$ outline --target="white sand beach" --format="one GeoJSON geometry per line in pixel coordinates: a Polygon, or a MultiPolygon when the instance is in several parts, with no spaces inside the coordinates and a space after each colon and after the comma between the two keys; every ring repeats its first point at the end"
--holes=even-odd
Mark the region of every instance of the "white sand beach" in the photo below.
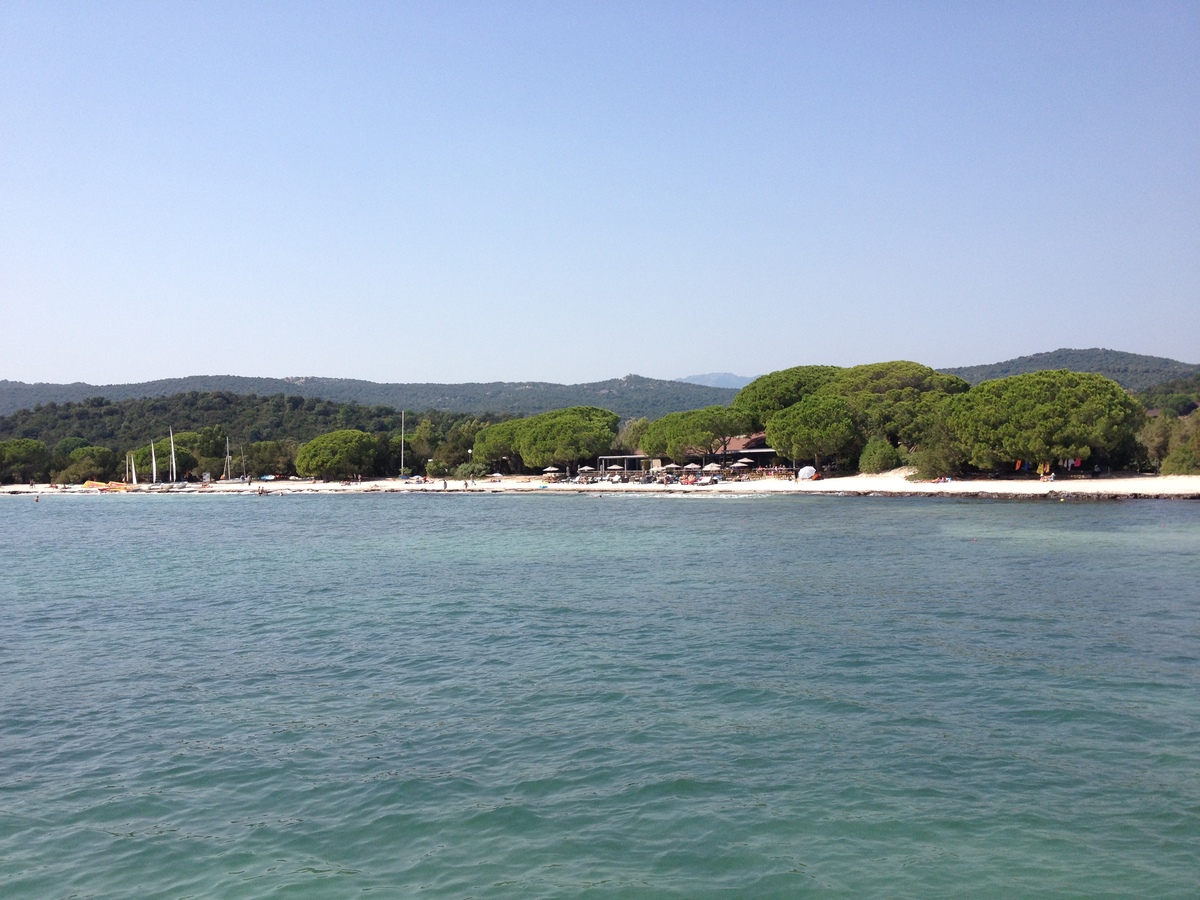
{"type": "Polygon", "coordinates": [[[469,493],[561,493],[712,495],[801,494],[848,496],[929,496],[1013,499],[1118,499],[1159,498],[1200,499],[1200,476],[1119,475],[1099,478],[1084,477],[1043,482],[1035,479],[972,479],[938,483],[907,480],[911,470],[903,469],[877,475],[857,475],[799,482],[784,478],[767,477],[705,485],[553,482],[537,476],[510,476],[466,482],[454,479],[424,481],[393,479],[379,479],[354,482],[287,480],[202,484],[140,486],[108,491],[90,486],[12,485],[0,486],[0,496],[67,496],[109,493],[127,495],[251,495],[403,493],[456,494],[469,493]]]}

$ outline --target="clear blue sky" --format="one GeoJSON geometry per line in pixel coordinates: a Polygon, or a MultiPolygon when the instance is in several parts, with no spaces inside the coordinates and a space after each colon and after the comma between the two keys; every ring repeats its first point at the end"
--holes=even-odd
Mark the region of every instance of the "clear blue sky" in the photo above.
{"type": "Polygon", "coordinates": [[[850,364],[907,357],[937,366],[982,363],[1060,347],[1103,346],[1200,362],[1200,6],[1196,3],[917,3],[65,3],[0,1],[0,379],[111,382],[197,374],[345,376],[388,381],[595,380],[634,372],[664,378],[722,369],[748,375],[804,363],[850,364]]]}

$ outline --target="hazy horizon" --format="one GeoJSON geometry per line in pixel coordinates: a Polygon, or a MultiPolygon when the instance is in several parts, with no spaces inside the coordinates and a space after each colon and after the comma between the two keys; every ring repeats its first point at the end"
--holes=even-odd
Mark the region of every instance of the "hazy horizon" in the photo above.
{"type": "MultiPolygon", "coordinates": [[[[79,379],[74,383],[89,383],[96,386],[108,384],[128,384],[210,377],[216,378],[231,377],[254,379],[270,379],[301,382],[308,379],[340,379],[378,383],[445,384],[490,383],[464,380],[444,382],[417,379],[407,382],[383,382],[351,376],[331,376],[314,373],[279,375],[256,373],[251,375],[223,372],[193,372],[179,375],[169,375],[151,379],[141,379],[131,382],[87,382],[79,379]]],[[[721,371],[711,371],[703,373],[657,379],[704,386],[737,389],[765,373],[750,375],[721,371]],[[742,384],[723,383],[733,378],[742,384]]],[[[543,383],[574,384],[604,382],[634,376],[654,378],[659,376],[648,376],[641,372],[630,372],[622,375],[614,374],[584,382],[548,382],[544,379],[517,378],[491,379],[492,383],[543,383]]],[[[1041,351],[1006,360],[992,360],[985,363],[968,363],[961,366],[947,366],[937,367],[945,370],[986,366],[1010,362],[1016,359],[1055,351],[1041,351]]],[[[1196,366],[1200,364],[1192,361],[1158,357],[1173,362],[1196,366]]],[[[1056,348],[1060,350],[1081,350],[1096,349],[1121,351],[1117,348],[1056,348]]],[[[39,383],[56,384],[68,384],[73,382],[43,380],[39,383]]],[[[6,381],[22,383],[22,379],[7,379],[0,376],[0,382],[6,381]]],[[[869,362],[885,362],[890,360],[872,360],[869,362]]]]}
{"type": "Polygon", "coordinates": [[[814,5],[752,3],[562,7],[510,4],[80,5],[12,3],[0,7],[0,304],[9,338],[2,378],[28,382],[128,383],[222,372],[252,377],[318,376],[387,382],[600,381],[630,373],[675,380],[684,372],[759,373],[802,363],[854,364],[905,357],[941,368],[989,363],[1063,347],[1104,347],[1192,362],[1200,333],[1200,9],[1193,4],[814,5]]]}

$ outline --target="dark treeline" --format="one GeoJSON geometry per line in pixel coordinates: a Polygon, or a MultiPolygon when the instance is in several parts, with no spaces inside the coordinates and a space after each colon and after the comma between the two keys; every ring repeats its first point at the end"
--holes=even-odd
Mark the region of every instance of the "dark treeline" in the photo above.
{"type": "Polygon", "coordinates": [[[380,475],[399,475],[402,458],[407,472],[448,471],[469,460],[476,433],[483,427],[509,417],[498,413],[476,415],[438,410],[405,413],[407,439],[401,454],[401,411],[385,406],[366,406],[278,394],[265,397],[217,392],[188,394],[114,402],[98,398],[76,403],[47,403],[0,419],[0,479],[7,482],[46,478],[74,482],[124,477],[128,454],[144,481],[151,474],[151,441],[155,442],[154,458],[162,476],[169,458],[168,429],[174,429],[178,473],[195,477],[206,471],[216,477],[224,471],[227,440],[233,459],[233,475],[296,475],[295,459],[301,445],[329,432],[351,430],[369,435],[373,444],[369,472],[380,475]]]}
{"type": "MultiPolygon", "coordinates": [[[[370,433],[397,432],[401,429],[401,411],[385,406],[368,406],[278,394],[264,397],[221,392],[205,393],[191,392],[165,397],[112,401],[96,398],[77,403],[50,403],[0,418],[0,439],[31,438],[52,446],[64,438],[75,437],[118,451],[143,445],[166,436],[169,427],[177,431],[197,431],[219,425],[235,444],[269,440],[303,442],[337,429],[356,429],[370,433]]],[[[431,410],[418,414],[406,412],[409,431],[427,419],[435,432],[448,430],[455,423],[469,418],[489,422],[508,418],[503,414],[468,414],[431,410]]]]}
{"type": "Polygon", "coordinates": [[[1139,398],[1104,376],[1061,369],[1019,374],[976,384],[911,361],[895,361],[851,367],[802,366],[763,375],[738,392],[732,403],[622,421],[616,412],[593,406],[575,406],[519,418],[438,411],[406,415],[403,441],[399,410],[279,394],[265,397],[216,392],[114,402],[96,398],[78,403],[49,403],[0,419],[0,480],[52,479],[68,482],[122,478],[135,467],[143,481],[153,466],[162,474],[170,453],[166,430],[174,428],[178,472],[241,475],[391,476],[402,473],[465,477],[495,470],[510,474],[553,465],[569,469],[616,448],[677,461],[726,457],[733,437],[761,431],[782,461],[832,470],[876,472],[910,464],[923,476],[1024,471],[1080,466],[1186,473],[1200,471],[1200,384],[1195,376],[1158,385],[1139,398]]]}
{"type": "Polygon", "coordinates": [[[397,409],[435,409],[461,413],[485,411],[525,416],[572,406],[602,406],[624,417],[658,417],[669,412],[731,402],[736,390],[631,375],[599,382],[569,385],[540,382],[507,382],[448,384],[425,383],[390,384],[351,379],[323,378],[276,379],[229,376],[195,376],[132,384],[31,384],[0,380],[0,415],[41,404],[79,402],[95,396],[117,401],[139,398],[167,397],[190,393],[271,396],[276,394],[367,406],[387,406],[397,409]]]}

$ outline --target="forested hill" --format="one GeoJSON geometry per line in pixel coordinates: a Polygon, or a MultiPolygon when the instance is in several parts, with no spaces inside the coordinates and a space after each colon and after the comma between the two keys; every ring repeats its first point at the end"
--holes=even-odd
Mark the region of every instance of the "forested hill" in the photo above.
{"type": "Polygon", "coordinates": [[[196,376],[139,383],[110,385],[27,383],[0,380],[0,416],[41,404],[76,402],[99,396],[112,401],[168,396],[192,392],[266,396],[278,394],[346,403],[387,406],[397,409],[528,415],[573,406],[594,406],[610,410],[624,417],[658,418],[668,413],[730,403],[737,392],[733,390],[629,375],[623,378],[593,383],[566,385],[540,382],[439,384],[429,383],[378,383],[362,380],[311,377],[283,379],[230,376],[196,376]]]}
{"type": "Polygon", "coordinates": [[[1064,369],[1077,372],[1100,374],[1115,381],[1130,391],[1143,391],[1168,380],[1188,377],[1200,371],[1200,364],[1191,364],[1170,359],[1099,348],[1085,349],[1065,349],[1031,355],[993,364],[940,369],[946,373],[956,375],[973,384],[998,378],[1038,371],[1064,369]]]}
{"type": "MultiPolygon", "coordinates": [[[[277,394],[267,397],[220,392],[206,393],[191,392],[164,397],[129,399],[118,401],[95,398],[83,402],[51,403],[0,417],[0,441],[18,438],[38,439],[51,448],[64,438],[79,437],[89,444],[120,451],[162,438],[171,428],[178,432],[199,432],[217,426],[237,444],[260,441],[304,441],[338,429],[356,429],[374,433],[400,432],[401,413],[391,407],[359,405],[277,394]]],[[[419,416],[410,416],[407,424],[410,432],[427,417],[439,428],[462,418],[462,414],[427,412],[419,416]]],[[[483,415],[484,421],[492,421],[504,415],[483,415]]]]}

